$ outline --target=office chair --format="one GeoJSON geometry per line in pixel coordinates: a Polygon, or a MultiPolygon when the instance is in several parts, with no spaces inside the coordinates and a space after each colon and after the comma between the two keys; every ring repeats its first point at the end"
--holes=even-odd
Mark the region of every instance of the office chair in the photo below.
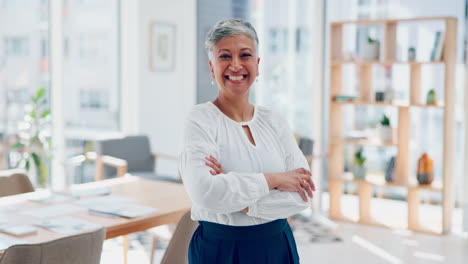
{"type": "Polygon", "coordinates": [[[103,228],[90,232],[67,237],[43,243],[35,244],[30,244],[14,245],[6,249],[6,250],[0,259],[0,264],[15,264],[19,263],[38,264],[61,264],[65,263],[70,264],[99,264],[101,256],[103,243],[105,236],[105,229],[103,228]]]}

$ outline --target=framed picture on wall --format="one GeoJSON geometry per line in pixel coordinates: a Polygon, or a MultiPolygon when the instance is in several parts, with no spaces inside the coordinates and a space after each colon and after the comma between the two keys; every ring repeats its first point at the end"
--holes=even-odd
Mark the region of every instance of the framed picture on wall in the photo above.
{"type": "Polygon", "coordinates": [[[175,44],[176,27],[174,24],[158,22],[154,22],[150,24],[149,45],[149,67],[151,71],[173,71],[175,68],[175,44]]]}

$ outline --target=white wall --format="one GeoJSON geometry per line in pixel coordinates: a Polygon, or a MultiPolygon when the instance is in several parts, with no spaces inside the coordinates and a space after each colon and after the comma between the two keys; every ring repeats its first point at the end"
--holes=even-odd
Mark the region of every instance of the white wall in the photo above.
{"type": "MultiPolygon", "coordinates": [[[[160,152],[174,155],[178,154],[184,116],[196,100],[196,0],[140,0],[139,5],[139,30],[140,34],[139,41],[140,58],[139,65],[139,95],[137,107],[138,128],[137,132],[147,134],[151,138],[153,152],[160,152]],[[149,48],[149,27],[152,22],[159,22],[170,23],[176,25],[175,70],[170,72],[153,72],[148,68],[149,48]]],[[[175,174],[174,167],[170,167],[171,174],[175,174]]],[[[157,169],[169,170],[166,166],[157,169]]]]}

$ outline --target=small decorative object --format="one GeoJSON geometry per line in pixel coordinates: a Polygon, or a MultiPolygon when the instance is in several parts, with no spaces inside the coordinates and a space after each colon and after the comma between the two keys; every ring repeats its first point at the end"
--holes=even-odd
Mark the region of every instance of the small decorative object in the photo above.
{"type": "Polygon", "coordinates": [[[427,153],[424,153],[418,160],[417,173],[417,177],[418,183],[423,185],[426,184],[430,184],[433,182],[434,176],[433,174],[434,170],[433,160],[429,157],[427,153]]]}
{"type": "Polygon", "coordinates": [[[395,156],[392,156],[386,168],[385,175],[385,180],[388,182],[393,182],[394,180],[394,176],[395,160],[395,156]]]}
{"type": "Polygon", "coordinates": [[[366,159],[363,154],[363,149],[361,148],[354,154],[355,165],[353,168],[353,174],[355,179],[364,179],[366,175],[366,169],[364,165],[366,160],[366,159]]]}
{"type": "Polygon", "coordinates": [[[394,90],[392,87],[392,66],[390,65],[384,65],[385,75],[385,94],[384,98],[387,102],[391,103],[394,97],[394,90]]]}
{"type": "Polygon", "coordinates": [[[439,61],[442,59],[444,42],[445,40],[445,32],[443,31],[439,31],[435,32],[435,37],[433,46],[430,57],[431,61],[439,61]]]}
{"type": "Polygon", "coordinates": [[[381,140],[385,142],[388,142],[392,140],[392,129],[391,127],[389,118],[385,115],[383,115],[382,119],[379,124],[378,129],[380,136],[381,140]]]}
{"type": "Polygon", "coordinates": [[[409,47],[408,52],[408,61],[415,61],[416,59],[416,48],[414,47],[409,47]]]}
{"type": "Polygon", "coordinates": [[[385,99],[385,93],[382,91],[377,91],[375,94],[375,101],[378,102],[383,102],[385,99]]]}
{"type": "Polygon", "coordinates": [[[437,97],[436,93],[434,89],[433,89],[429,90],[429,91],[427,95],[426,103],[429,105],[436,104],[437,102],[437,97]]]}
{"type": "Polygon", "coordinates": [[[336,101],[351,102],[356,100],[357,98],[356,96],[350,95],[336,95],[335,97],[334,95],[334,100],[336,101]]]}
{"type": "Polygon", "coordinates": [[[176,30],[176,26],[173,24],[157,22],[153,22],[150,26],[149,61],[150,70],[155,71],[173,71],[175,68],[176,30]]]}
{"type": "Polygon", "coordinates": [[[372,37],[368,37],[368,40],[365,46],[364,45],[363,55],[363,59],[368,60],[377,60],[379,59],[380,45],[379,41],[371,38],[372,37]]]}
{"type": "Polygon", "coordinates": [[[19,141],[14,144],[11,149],[19,152],[22,154],[21,158],[17,164],[17,167],[25,168],[29,173],[32,183],[37,187],[47,188],[48,179],[48,162],[50,158],[49,152],[50,148],[50,110],[47,106],[47,100],[45,95],[46,89],[42,88],[37,91],[30,104],[26,106],[26,113],[19,125],[20,129],[19,134],[19,141]]]}

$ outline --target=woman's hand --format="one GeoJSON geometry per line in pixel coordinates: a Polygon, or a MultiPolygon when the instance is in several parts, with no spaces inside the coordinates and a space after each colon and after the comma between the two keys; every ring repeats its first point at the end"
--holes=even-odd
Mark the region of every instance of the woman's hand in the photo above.
{"type": "Polygon", "coordinates": [[[275,188],[282,191],[297,191],[304,201],[308,201],[307,195],[312,198],[314,194],[311,192],[316,190],[315,186],[311,178],[312,175],[310,171],[303,168],[300,168],[289,172],[281,173],[265,174],[265,177],[271,189],[275,188]]]}
{"type": "Polygon", "coordinates": [[[204,164],[213,169],[209,171],[213,175],[217,175],[223,173],[222,167],[220,163],[211,155],[206,157],[205,158],[206,162],[204,164]]]}
{"type": "MultiPolygon", "coordinates": [[[[205,157],[206,161],[205,164],[212,169],[210,172],[213,175],[217,175],[223,173],[222,166],[212,155],[205,157]]],[[[240,211],[246,213],[249,211],[249,208],[247,207],[240,211]]]]}

